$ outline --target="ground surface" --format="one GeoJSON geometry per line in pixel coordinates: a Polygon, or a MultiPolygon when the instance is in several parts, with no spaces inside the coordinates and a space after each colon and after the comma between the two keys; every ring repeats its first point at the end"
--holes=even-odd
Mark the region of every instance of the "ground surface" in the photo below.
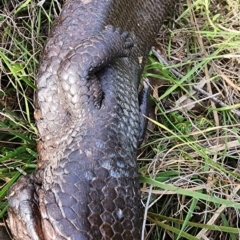
{"type": "MultiPolygon", "coordinates": [[[[150,79],[153,90],[151,101],[152,108],[147,136],[138,156],[140,180],[142,184],[142,201],[144,209],[144,225],[143,239],[227,239],[240,239],[239,229],[240,189],[239,157],[240,149],[239,133],[240,103],[240,0],[186,0],[177,5],[161,30],[155,46],[156,52],[150,55],[144,76],[150,79]]],[[[62,2],[47,0],[42,7],[39,1],[3,0],[0,4],[0,185],[0,217],[4,217],[7,208],[6,193],[10,185],[24,172],[30,173],[36,166],[35,140],[37,136],[33,115],[34,80],[36,76],[39,56],[54,18],[58,15],[62,2]]],[[[3,231],[0,227],[0,240],[3,231]]]]}

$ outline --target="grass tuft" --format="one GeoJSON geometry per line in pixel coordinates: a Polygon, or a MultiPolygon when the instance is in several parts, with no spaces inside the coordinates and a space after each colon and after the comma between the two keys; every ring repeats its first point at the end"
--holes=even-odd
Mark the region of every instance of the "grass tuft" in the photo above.
{"type": "MultiPolygon", "coordinates": [[[[239,162],[240,144],[239,132],[240,72],[240,25],[239,21],[240,9],[240,0],[217,0],[213,1],[201,0],[181,0],[173,12],[172,16],[161,31],[155,47],[150,54],[148,63],[145,68],[144,77],[149,78],[152,86],[150,119],[145,144],[141,147],[138,158],[144,214],[143,239],[162,239],[166,240],[195,239],[239,239],[240,179],[240,166],[239,162]]],[[[37,133],[33,116],[34,104],[35,80],[39,62],[39,56],[50,30],[53,20],[58,14],[61,8],[62,1],[11,0],[3,0],[0,4],[0,218],[4,218],[7,208],[6,194],[9,187],[23,174],[32,172],[36,166],[37,154],[35,144],[37,133]]]]}
{"type": "Polygon", "coordinates": [[[39,5],[39,1],[15,1],[3,1],[0,5],[0,218],[3,217],[7,209],[7,201],[6,196],[8,188],[18,179],[20,175],[32,172],[36,167],[36,161],[37,157],[36,146],[37,130],[35,126],[33,114],[34,110],[34,105],[35,79],[39,63],[39,57],[53,20],[59,12],[59,2],[55,1],[43,5],[39,5]]]}
{"type": "Polygon", "coordinates": [[[240,12],[240,6],[239,1],[211,1],[199,0],[197,1],[181,1],[176,10],[181,14],[175,14],[169,24],[162,29],[156,45],[149,57],[149,62],[146,66],[144,76],[150,79],[153,91],[151,102],[153,106],[149,124],[148,139],[139,154],[139,162],[142,186],[142,201],[145,209],[144,230],[144,239],[239,239],[240,185],[240,170],[239,159],[240,151],[239,120],[240,116],[239,105],[239,93],[240,87],[239,76],[239,68],[240,50],[239,46],[240,32],[239,16],[240,12]]]}

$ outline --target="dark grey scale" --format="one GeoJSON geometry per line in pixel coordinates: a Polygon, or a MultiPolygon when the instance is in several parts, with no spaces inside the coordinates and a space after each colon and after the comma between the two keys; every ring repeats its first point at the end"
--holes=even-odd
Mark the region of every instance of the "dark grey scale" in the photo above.
{"type": "Polygon", "coordinates": [[[136,159],[137,149],[145,134],[147,109],[147,102],[150,88],[146,86],[138,96],[139,82],[148,53],[156,35],[167,13],[175,1],[171,0],[68,0],[63,7],[60,16],[55,22],[42,54],[41,62],[37,79],[36,114],[36,121],[39,132],[38,150],[39,150],[38,168],[32,175],[22,177],[11,188],[8,193],[9,205],[9,226],[15,239],[20,240],[87,240],[91,239],[114,240],[140,240],[141,224],[140,189],[138,178],[136,159]]]}

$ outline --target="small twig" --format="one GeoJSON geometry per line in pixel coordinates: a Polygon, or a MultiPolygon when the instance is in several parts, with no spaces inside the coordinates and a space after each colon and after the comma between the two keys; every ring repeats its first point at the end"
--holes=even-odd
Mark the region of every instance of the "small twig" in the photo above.
{"type": "MultiPolygon", "coordinates": [[[[155,47],[151,47],[153,48],[151,49],[153,53],[153,55],[157,58],[159,62],[163,63],[165,66],[169,66],[169,64],[155,49],[155,47]]],[[[176,76],[180,78],[183,78],[183,75],[179,73],[179,72],[172,68],[171,68],[168,70],[176,76]]]]}
{"type": "MultiPolygon", "coordinates": [[[[165,113],[168,113],[183,109],[197,103],[202,103],[200,102],[204,101],[208,99],[211,99],[212,97],[211,95],[210,97],[206,97],[195,101],[193,102],[191,102],[182,106],[176,107],[169,110],[165,111],[165,113]]],[[[219,95],[217,92],[215,95],[219,95]]]]}
{"type": "Polygon", "coordinates": [[[147,202],[146,202],[144,214],[142,227],[141,238],[141,240],[142,240],[146,239],[144,237],[145,230],[145,226],[146,224],[148,211],[151,198],[152,195],[151,194],[153,187],[153,185],[150,185],[150,188],[148,194],[147,202]]]}
{"type": "MultiPolygon", "coordinates": [[[[226,104],[214,96],[210,94],[202,89],[198,87],[193,85],[192,87],[195,91],[199,92],[209,98],[216,103],[222,107],[228,107],[230,106],[226,104]]],[[[156,48],[152,47],[152,51],[154,56],[158,59],[158,61],[162,63],[166,66],[169,66],[168,62],[164,59],[162,57],[155,49],[156,48]]],[[[180,78],[182,78],[185,76],[173,69],[169,69],[170,72],[176,76],[180,78]]],[[[240,117],[240,111],[234,109],[230,109],[230,111],[239,117],[240,117]]]]}
{"type": "Polygon", "coordinates": [[[26,176],[27,174],[25,171],[18,167],[15,168],[23,175],[26,176]]]}

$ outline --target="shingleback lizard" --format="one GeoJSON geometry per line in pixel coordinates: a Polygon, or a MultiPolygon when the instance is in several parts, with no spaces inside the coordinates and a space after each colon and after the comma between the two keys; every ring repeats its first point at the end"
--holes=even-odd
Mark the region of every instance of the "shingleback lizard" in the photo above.
{"type": "Polygon", "coordinates": [[[140,239],[141,222],[140,195],[136,162],[136,153],[140,135],[141,103],[138,99],[138,90],[140,78],[147,55],[158,31],[168,11],[175,1],[171,0],[67,0],[54,24],[42,54],[39,71],[37,78],[37,89],[35,117],[39,133],[38,149],[39,157],[37,170],[29,176],[23,176],[11,187],[8,194],[9,204],[9,225],[15,239],[20,240],[49,240],[122,239],[127,240],[140,239]]]}

